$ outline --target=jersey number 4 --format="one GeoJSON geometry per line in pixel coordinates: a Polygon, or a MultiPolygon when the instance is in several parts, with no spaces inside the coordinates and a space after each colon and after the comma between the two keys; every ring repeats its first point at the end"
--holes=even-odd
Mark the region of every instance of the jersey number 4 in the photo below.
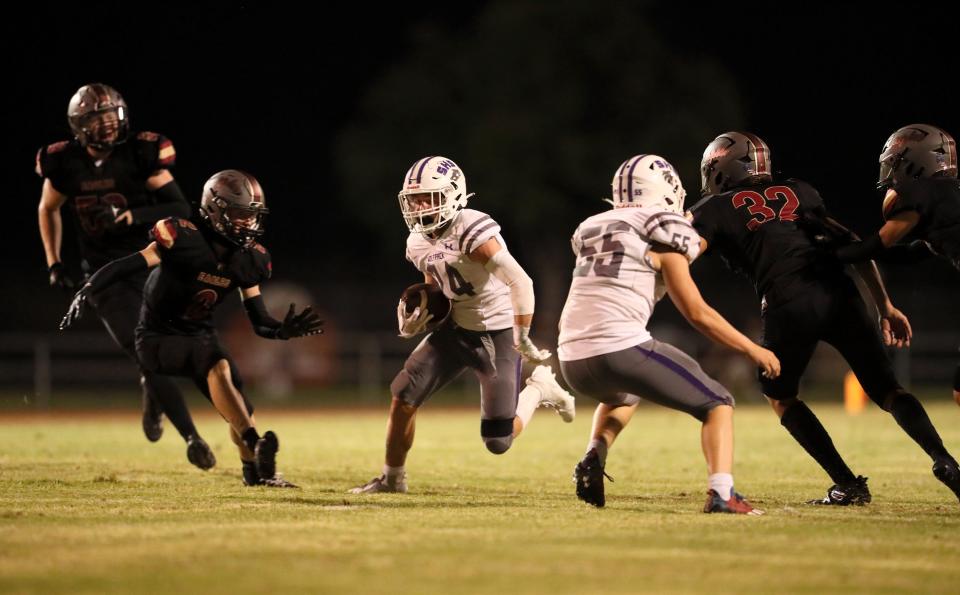
{"type": "Polygon", "coordinates": [[[749,230],[754,231],[762,225],[776,219],[783,221],[796,221],[798,216],[795,212],[799,205],[799,200],[793,189],[787,186],[771,186],[764,189],[763,194],[750,190],[738,192],[732,197],[732,206],[737,209],[748,205],[748,213],[754,216],[746,225],[749,230]],[[768,206],[768,201],[781,201],[785,202],[778,213],[768,206]]]}

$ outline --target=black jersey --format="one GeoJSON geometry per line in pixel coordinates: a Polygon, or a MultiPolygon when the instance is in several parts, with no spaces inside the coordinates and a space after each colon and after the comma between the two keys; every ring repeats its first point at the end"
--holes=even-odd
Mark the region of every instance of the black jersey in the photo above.
{"type": "Polygon", "coordinates": [[[157,222],[152,231],[161,256],[161,264],[150,274],[144,289],[144,298],[139,327],[155,332],[192,335],[208,331],[213,328],[212,311],[233,289],[254,287],[270,277],[272,269],[270,255],[264,247],[256,243],[242,249],[229,243],[205,225],[197,225],[185,219],[169,218],[157,222]]]}
{"type": "Polygon", "coordinates": [[[146,180],[159,170],[172,167],[175,160],[175,150],[170,140],[156,133],[141,132],[133,135],[129,141],[115,146],[107,157],[99,164],[77,140],[63,141],[43,147],[38,151],[36,162],[36,174],[48,179],[57,191],[67,196],[67,205],[72,213],[80,244],[80,252],[88,270],[95,270],[112,260],[143,249],[149,242],[149,229],[159,219],[173,215],[187,215],[190,206],[173,202],[170,209],[157,208],[156,197],[145,188],[146,180]],[[94,215],[103,212],[104,206],[131,211],[135,223],[108,229],[104,221],[94,215]]]}
{"type": "Polygon", "coordinates": [[[921,178],[904,182],[893,187],[897,197],[885,201],[883,213],[886,220],[895,215],[907,211],[916,211],[920,220],[907,237],[908,241],[917,239],[925,241],[935,253],[948,259],[956,267],[960,270],[960,180],[953,178],[921,178]]]}
{"type": "Polygon", "coordinates": [[[816,189],[801,180],[789,179],[785,181],[742,187],[708,197],[694,208],[694,228],[708,242],[708,250],[718,252],[734,269],[741,270],[754,282],[758,295],[770,301],[784,302],[802,285],[830,280],[843,273],[842,264],[816,248],[809,233],[807,222],[825,216],[823,201],[816,189]]]}

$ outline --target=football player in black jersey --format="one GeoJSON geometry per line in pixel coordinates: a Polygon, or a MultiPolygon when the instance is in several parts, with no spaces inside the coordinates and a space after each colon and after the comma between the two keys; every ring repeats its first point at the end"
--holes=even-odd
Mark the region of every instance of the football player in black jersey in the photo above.
{"type": "Polygon", "coordinates": [[[136,349],[143,368],[151,372],[190,378],[229,424],[231,438],[240,451],[244,484],[277,487],[295,487],[276,474],[277,436],[269,430],[261,437],[254,424],[253,407],[242,393],[242,382],[232,358],[221,345],[212,320],[213,309],[237,288],[256,333],[264,338],[283,340],[322,333],[322,322],[309,306],[297,315],[293,303],[282,322],[269,316],[260,293],[260,284],[271,276],[272,267],[269,252],[255,240],[262,234],[267,210],[261,186],[253,176],[237,170],[224,170],[211,177],[204,186],[198,224],[175,216],[157,222],[152,231],[154,241],[141,251],[113,261],[97,271],[77,293],[61,326],[67,328],[82,314],[86,300],[92,300],[114,284],[153,268],[144,288],[144,299],[136,332],[136,349]]]}
{"type": "MultiPolygon", "coordinates": [[[[157,220],[171,216],[189,217],[190,207],[169,170],[175,162],[175,150],[170,141],[161,135],[151,132],[131,133],[126,102],[116,90],[104,84],[91,84],[80,87],[69,103],[68,120],[75,139],[55,143],[39,149],[35,170],[44,179],[39,208],[39,228],[45,251],[51,286],[72,290],[73,282],[60,259],[62,232],[61,208],[66,206],[72,215],[80,248],[82,270],[87,274],[112,260],[142,250],[149,240],[148,231],[157,220]]],[[[173,380],[140,368],[143,394],[143,428],[148,440],[157,441],[162,433],[162,413],[166,413],[188,445],[188,460],[203,470],[215,466],[215,457],[194,426],[180,390],[173,380]]],[[[146,276],[146,272],[129,278],[97,296],[94,306],[100,319],[116,343],[136,362],[134,338],[146,276]]]]}
{"type": "MultiPolygon", "coordinates": [[[[838,249],[838,257],[845,262],[856,262],[874,258],[889,258],[902,261],[916,259],[935,254],[946,259],[960,271],[960,184],[958,173],[956,144],[952,136],[939,128],[924,124],[914,124],[899,129],[889,137],[880,156],[880,167],[878,189],[885,192],[883,203],[884,224],[879,231],[860,242],[855,242],[838,249]]],[[[954,371],[953,388],[953,399],[960,405],[960,365],[954,371]]]]}
{"type": "Polygon", "coordinates": [[[825,498],[813,502],[825,504],[866,504],[872,499],[864,477],[854,475],[838,453],[824,427],[798,395],[800,379],[819,340],[833,345],[849,364],[871,399],[891,415],[910,437],[934,460],[933,473],[960,497],[960,476],[955,459],[949,454],[919,401],[899,385],[883,345],[908,346],[912,331],[905,316],[892,305],[873,262],[864,262],[854,266],[878,305],[883,337],[842,263],[830,252],[818,248],[819,238],[850,236],[850,232],[828,216],[820,195],[811,185],[796,179],[774,180],[768,147],[760,138],[748,133],[731,132],[720,135],[705,150],[701,165],[703,199],[693,207],[694,226],[701,236],[701,249],[719,252],[733,268],[740,269],[752,279],[762,300],[763,345],[775,353],[783,365],[778,378],[759,377],[763,391],[784,426],[835,481],[825,498]]]}

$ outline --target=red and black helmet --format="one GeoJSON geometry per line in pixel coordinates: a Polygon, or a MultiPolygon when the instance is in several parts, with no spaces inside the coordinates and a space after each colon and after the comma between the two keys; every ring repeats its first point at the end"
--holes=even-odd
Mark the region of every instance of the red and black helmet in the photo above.
{"type": "Polygon", "coordinates": [[[263,192],[259,182],[250,174],[237,170],[225,170],[215,174],[205,182],[199,210],[202,219],[215,231],[230,241],[241,247],[247,247],[264,232],[264,219],[268,213],[263,192]]]}
{"type": "Polygon", "coordinates": [[[913,124],[899,129],[888,138],[879,159],[880,165],[878,188],[883,189],[911,179],[940,176],[956,178],[958,174],[956,145],[952,136],[941,129],[934,126],[923,124],[913,124]]]}
{"type": "Polygon", "coordinates": [[[742,132],[728,132],[718,136],[705,149],[701,163],[701,194],[705,195],[723,192],[731,188],[772,179],[772,172],[769,148],[765,142],[754,134],[742,132]]]}
{"type": "Polygon", "coordinates": [[[69,103],[67,116],[70,128],[81,145],[103,150],[108,149],[125,141],[129,134],[129,117],[127,105],[122,96],[110,86],[99,83],[94,83],[83,86],[75,92],[69,103]]]}

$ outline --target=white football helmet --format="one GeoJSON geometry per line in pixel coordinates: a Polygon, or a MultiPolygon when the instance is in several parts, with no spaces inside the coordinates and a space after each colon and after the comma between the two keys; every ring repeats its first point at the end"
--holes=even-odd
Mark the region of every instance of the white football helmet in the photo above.
{"type": "Polygon", "coordinates": [[[431,234],[443,228],[457,217],[461,209],[466,207],[468,199],[471,195],[467,194],[465,175],[456,163],[449,159],[441,156],[432,156],[417,160],[406,173],[401,190],[398,195],[401,210],[409,231],[424,234],[431,234]]]}
{"type": "Polygon", "coordinates": [[[615,172],[611,183],[613,208],[632,207],[654,207],[682,214],[686,194],[677,171],[667,160],[656,155],[641,154],[627,159],[615,172]]]}

